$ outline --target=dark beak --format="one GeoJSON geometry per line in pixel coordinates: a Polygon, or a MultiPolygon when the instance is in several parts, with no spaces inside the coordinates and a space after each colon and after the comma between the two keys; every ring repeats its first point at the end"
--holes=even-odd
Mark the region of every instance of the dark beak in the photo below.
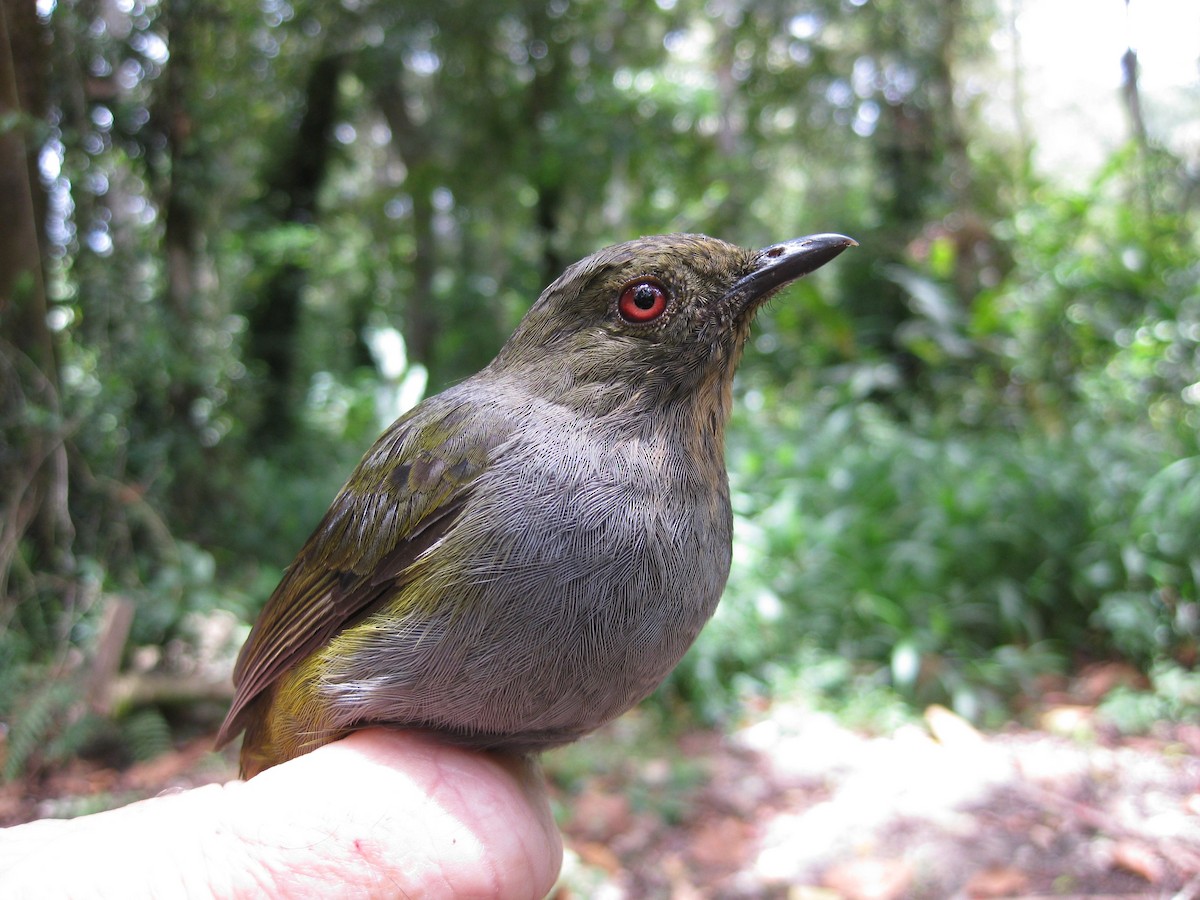
{"type": "Polygon", "coordinates": [[[838,234],[818,234],[791,240],[762,249],[753,257],[751,271],[736,282],[726,294],[726,301],[736,308],[746,311],[755,309],[778,289],[826,264],[848,248],[859,245],[854,239],[838,234]]]}

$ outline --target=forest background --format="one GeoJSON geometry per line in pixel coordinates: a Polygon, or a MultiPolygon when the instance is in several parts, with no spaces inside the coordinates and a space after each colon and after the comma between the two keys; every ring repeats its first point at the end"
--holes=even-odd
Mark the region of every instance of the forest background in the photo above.
{"type": "Polygon", "coordinates": [[[850,233],[862,246],[783,295],[761,316],[739,376],[728,452],[736,516],[735,567],[719,614],[657,700],[678,720],[720,721],[752,698],[808,687],[848,715],[939,702],[984,725],[1005,721],[1057,679],[1097,662],[1123,661],[1145,679],[1110,696],[1106,714],[1125,731],[1200,714],[1200,440],[1200,85],[1196,10],[1164,0],[805,0],[658,0],[464,2],[147,0],[2,0],[0,25],[0,719],[5,725],[3,774],[11,779],[94,749],[143,758],[220,719],[232,656],[250,621],[362,452],[398,411],[486,364],[542,287],[568,263],[612,241],[672,230],[704,231],[750,247],[821,230],[850,233]]]}

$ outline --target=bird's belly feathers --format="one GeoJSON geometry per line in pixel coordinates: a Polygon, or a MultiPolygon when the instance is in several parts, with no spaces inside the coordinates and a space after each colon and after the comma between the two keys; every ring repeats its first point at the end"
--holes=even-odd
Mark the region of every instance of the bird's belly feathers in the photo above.
{"type": "Polygon", "coordinates": [[[444,538],[416,561],[404,590],[367,619],[341,633],[320,655],[320,692],[339,729],[375,722],[437,728],[471,744],[529,750],[570,741],[617,716],[651,693],[683,655],[714,610],[729,572],[731,523],[725,477],[705,482],[675,448],[629,441],[612,446],[596,459],[594,439],[553,454],[554,466],[493,467],[444,538]]]}

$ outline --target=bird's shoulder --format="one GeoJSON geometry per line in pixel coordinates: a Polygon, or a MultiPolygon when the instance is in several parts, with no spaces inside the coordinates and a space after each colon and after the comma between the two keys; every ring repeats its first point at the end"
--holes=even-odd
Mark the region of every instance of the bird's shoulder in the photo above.
{"type": "Polygon", "coordinates": [[[521,418],[512,406],[489,394],[482,398],[471,392],[449,391],[423,403],[386,430],[367,453],[338,495],[302,553],[321,565],[342,571],[369,572],[400,543],[418,533],[431,517],[444,514],[447,504],[453,506],[490,464],[498,448],[510,439],[521,418]]]}

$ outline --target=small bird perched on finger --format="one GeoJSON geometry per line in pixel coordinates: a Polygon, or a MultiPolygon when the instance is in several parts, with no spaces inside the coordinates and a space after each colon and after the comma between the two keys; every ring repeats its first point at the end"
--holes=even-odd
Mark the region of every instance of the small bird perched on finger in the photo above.
{"type": "Polygon", "coordinates": [[[651,693],[677,663],[715,609],[729,573],[732,521],[723,447],[733,377],[757,309],[781,287],[821,266],[856,243],[843,235],[819,234],[751,251],[704,235],[674,234],[639,239],[607,248],[572,265],[542,293],[494,360],[472,378],[426,400],[391,425],[367,453],[271,595],[234,668],[236,695],[217,740],[221,745],[245,730],[240,762],[244,778],[361,728],[379,725],[432,730],[462,745],[527,753],[573,741],[618,716],[651,693]]]}

